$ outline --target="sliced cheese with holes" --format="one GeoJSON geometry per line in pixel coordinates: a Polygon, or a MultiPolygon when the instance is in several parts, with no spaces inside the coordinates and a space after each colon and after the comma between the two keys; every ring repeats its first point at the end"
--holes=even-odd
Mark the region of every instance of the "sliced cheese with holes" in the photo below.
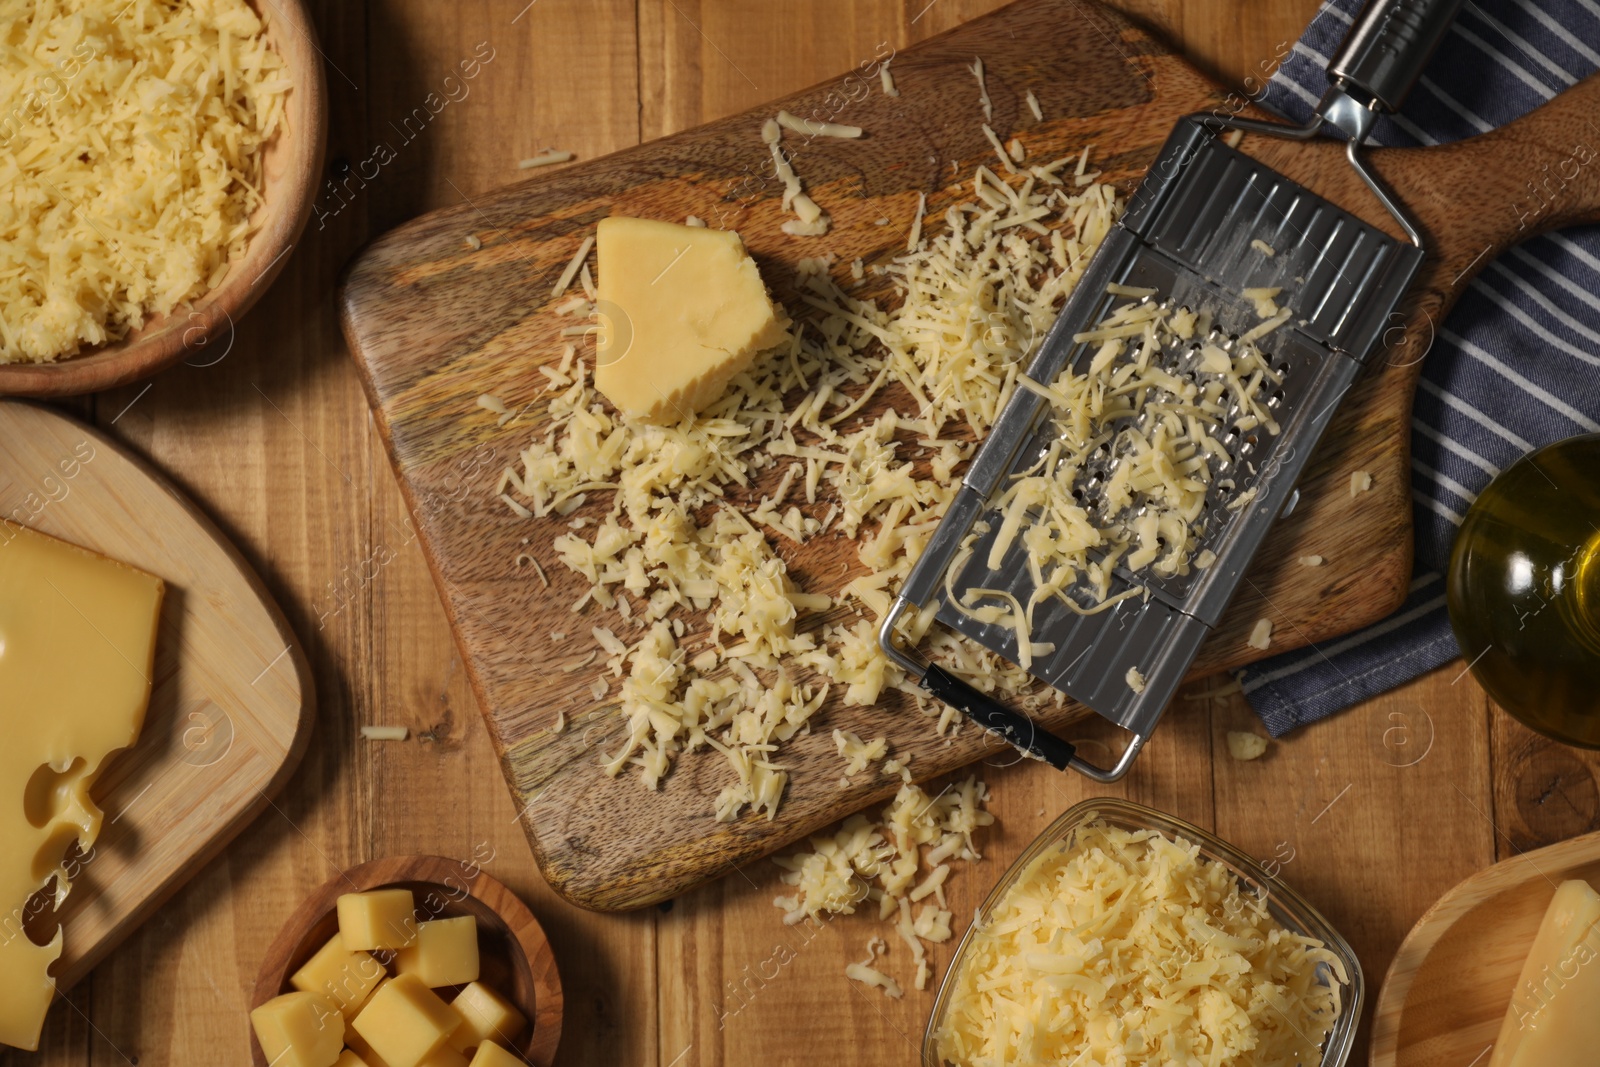
{"type": "Polygon", "coordinates": [[[62,954],[63,936],[58,927],[48,944],[40,946],[22,929],[40,908],[34,897],[56,875],[55,903],[58,908],[70,888],[63,858],[73,841],[89,856],[104,819],[89,793],[108,756],[133,744],[140,733],[150,693],[156,630],[165,586],[161,579],[67,543],[10,523],[0,523],[0,726],[6,741],[0,748],[0,785],[9,795],[0,805],[0,1024],[0,1044],[34,1050],[55,986],[47,968],[62,954]]]}
{"type": "Polygon", "coordinates": [[[1558,887],[1545,915],[1518,980],[1488,1067],[1576,1067],[1594,1063],[1600,1040],[1600,924],[1600,895],[1584,880],[1567,880],[1558,887]]]}
{"type": "Polygon", "coordinates": [[[688,418],[721,396],[731,379],[750,366],[756,354],[781,342],[786,334],[788,320],[768,296],[755,263],[735,232],[646,219],[614,217],[600,221],[597,235],[599,276],[597,307],[601,327],[597,345],[595,385],[622,413],[651,422],[677,422],[688,418]]]}

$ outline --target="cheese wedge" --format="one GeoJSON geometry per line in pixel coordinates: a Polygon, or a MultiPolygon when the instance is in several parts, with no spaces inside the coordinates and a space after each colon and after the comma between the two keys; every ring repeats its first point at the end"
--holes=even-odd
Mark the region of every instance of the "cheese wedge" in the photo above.
{"type": "Polygon", "coordinates": [[[1600,922],[1600,895],[1585,881],[1571,880],[1561,883],[1551,901],[1521,973],[1489,1062],[1489,1067],[1583,1067],[1594,1064],[1600,1053],[1600,922]]]}
{"type": "Polygon", "coordinates": [[[165,586],[159,578],[13,523],[0,523],[0,773],[0,910],[0,1044],[34,1050],[56,986],[47,969],[62,954],[63,936],[58,927],[48,945],[36,945],[23,928],[30,917],[30,900],[56,875],[55,905],[59,907],[70,888],[63,858],[74,839],[88,856],[104,817],[89,793],[109,754],[132,745],[141,729],[151,689],[156,630],[165,586]]]}
{"type": "Polygon", "coordinates": [[[683,421],[718,398],[732,378],[750,366],[757,353],[780,343],[786,335],[788,320],[767,294],[756,265],[735,232],[644,219],[612,217],[600,221],[596,232],[599,275],[596,307],[601,329],[597,341],[595,385],[624,415],[657,423],[683,421]]]}

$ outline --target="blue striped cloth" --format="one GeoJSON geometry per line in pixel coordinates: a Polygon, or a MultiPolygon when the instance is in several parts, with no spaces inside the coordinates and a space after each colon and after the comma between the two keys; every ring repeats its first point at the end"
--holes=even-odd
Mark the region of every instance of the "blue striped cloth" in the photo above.
{"type": "MultiPolygon", "coordinates": [[[[1415,572],[1406,601],[1391,618],[1338,640],[1268,659],[1238,673],[1246,696],[1274,737],[1396,686],[1459,656],[1447,619],[1443,574],[1461,516],[1493,475],[1533,448],[1573,435],[1600,430],[1600,226],[1548,234],[1514,248],[1485,267],[1444,322],[1426,359],[1413,411],[1411,476],[1416,536],[1415,572]]],[[[1600,67],[1600,0],[1469,0],[1400,114],[1379,121],[1372,140],[1380,145],[1443,144],[1484,132],[1526,113],[1600,67]]],[[[1297,122],[1306,120],[1327,86],[1325,69],[1361,7],[1361,0],[1328,0],[1271,79],[1260,102],[1297,122]]]]}

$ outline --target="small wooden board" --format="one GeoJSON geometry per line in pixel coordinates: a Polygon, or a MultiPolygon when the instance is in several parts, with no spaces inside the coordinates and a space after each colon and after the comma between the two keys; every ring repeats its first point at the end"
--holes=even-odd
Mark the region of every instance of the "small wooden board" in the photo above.
{"type": "MultiPolygon", "coordinates": [[[[929,219],[968,197],[974,166],[996,159],[983,133],[971,60],[981,55],[1000,137],[1021,136],[1033,160],[1093,150],[1094,165],[1125,192],[1133,189],[1179,116],[1203,109],[1232,114],[1246,108],[1128,21],[1084,0],[1024,0],[894,56],[899,98],[884,97],[857,70],[793,97],[419,218],[375,242],[350,269],[343,297],[344,327],[535,853],[550,884],[579,905],[629,909],[666,898],[894,792],[894,781],[863,775],[841,789],[831,727],[886,738],[923,778],[969,763],[989,751],[977,730],[946,743],[899,693],[870,708],[828,707],[817,731],[784,747],[791,782],[779,818],[715,823],[711,803],[729,775],[719,759],[683,759],[657,796],[626,775],[607,780],[596,767],[625,731],[610,699],[595,707],[589,672],[555,670],[593,650],[589,629],[614,617],[569,612],[586,584],[557,563],[549,546],[567,520],[517,520],[494,495],[498,474],[542,428],[540,404],[502,428],[475,404],[487,392],[517,410],[540,396],[539,365],[556,361],[572,320],[555,315],[550,288],[599,218],[612,214],[678,219],[690,214],[740,232],[777,297],[793,306],[796,261],[832,252],[842,277],[854,258],[881,265],[902,251],[920,191],[927,194],[929,219]],[[790,238],[758,129],[778,108],[862,125],[865,139],[809,143],[795,165],[835,224],[826,238],[790,238]],[[525,552],[542,562],[550,589],[515,560],[525,552]],[[1033,90],[1046,118],[1034,122],[1024,99],[1033,90]]],[[[1331,638],[1383,617],[1402,601],[1410,575],[1409,402],[1433,326],[1475,268],[1516,237],[1517,153],[1559,161],[1579,118],[1569,108],[1561,122],[1523,123],[1455,147],[1374,153],[1375,166],[1421,218],[1433,243],[1406,321],[1396,323],[1391,352],[1355,386],[1302,479],[1300,505],[1270,537],[1216,637],[1200,651],[1196,676],[1243,664],[1263,655],[1245,643],[1257,618],[1274,621],[1272,654],[1331,638]],[[1347,486],[1357,470],[1372,474],[1373,490],[1353,500],[1347,486]],[[1328,559],[1322,568],[1297,563],[1309,553],[1328,559]]],[[[1398,234],[1332,142],[1305,144],[1246,138],[1245,150],[1336,203],[1398,234]]],[[[853,545],[823,536],[800,548],[777,546],[804,586],[830,594],[860,573],[853,545]]],[[[1539,229],[1572,221],[1575,207],[1595,208],[1590,189],[1539,219],[1539,229]]],[[[1072,706],[1040,719],[1058,729],[1086,713],[1072,706]]],[[[593,499],[577,517],[599,516],[609,503],[593,499]]]]}
{"type": "Polygon", "coordinates": [[[64,951],[54,970],[59,990],[69,989],[263,810],[291,775],[308,743],[315,702],[309,667],[283,616],[245,560],[212,524],[173,488],[99,432],[42,406],[0,401],[0,516],[156,574],[168,584],[156,644],[154,685],[142,733],[134,747],[110,759],[92,794],[106,816],[99,839],[87,854],[71,862],[72,891],[57,917],[64,927],[64,951]]]}
{"type": "MultiPolygon", "coordinates": [[[[1600,833],[1591,833],[1505,860],[1471,876],[1446,893],[1412,928],[1391,964],[1374,1010],[1371,1067],[1452,1067],[1488,1063],[1487,1051],[1497,1039],[1523,966],[1556,888],[1565,880],[1581,879],[1600,886],[1600,833]]],[[[1579,1011],[1594,1011],[1595,1004],[1577,1006],[1579,1011]]]]}

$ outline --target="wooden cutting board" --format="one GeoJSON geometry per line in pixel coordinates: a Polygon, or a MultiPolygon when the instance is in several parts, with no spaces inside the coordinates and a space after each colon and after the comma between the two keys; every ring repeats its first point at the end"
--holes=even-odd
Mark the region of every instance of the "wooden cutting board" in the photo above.
{"type": "MultiPolygon", "coordinates": [[[[1412,928],[1391,964],[1374,1011],[1371,1067],[1480,1067],[1488,1062],[1487,1052],[1497,1038],[1526,959],[1544,915],[1561,881],[1579,878],[1600,886],[1600,834],[1591,833],[1505,860],[1471,876],[1446,893],[1412,928]]],[[[1577,1010],[1595,1010],[1588,1003],[1577,1010]]]]}
{"type": "MultiPolygon", "coordinates": [[[[929,220],[968,196],[974,166],[993,161],[970,63],[981,56],[1000,137],[1020,136],[1035,161],[1092,148],[1094,164],[1125,193],[1135,186],[1178,117],[1199,110],[1239,111],[1245,107],[1127,20],[1083,0],[1025,0],[895,55],[896,99],[881,95],[869,64],[774,104],[504,189],[420,218],[377,240],[350,268],[341,302],[345,332],[410,507],[531,844],[550,885],[578,904],[599,909],[627,909],[668,898],[893,792],[894,783],[864,775],[844,790],[830,732],[837,725],[889,742],[925,778],[980,758],[987,742],[974,730],[948,743],[896,692],[872,708],[827,708],[816,732],[784,746],[791,781],[780,816],[717,824],[709,812],[728,775],[720,758],[683,759],[658,795],[627,775],[608,780],[596,766],[624,733],[613,703],[590,696],[591,673],[555,669],[592,651],[589,628],[616,618],[568,611],[586,585],[556,562],[550,543],[568,520],[517,520],[494,495],[499,473],[542,428],[540,365],[556,361],[572,321],[553,314],[551,286],[599,219],[611,214],[680,219],[692,214],[741,233],[776,296],[792,307],[796,261],[832,252],[842,278],[853,258],[884,265],[903,249],[919,193],[927,193],[929,220]],[[794,161],[810,192],[835,220],[826,238],[789,238],[758,127],[780,108],[863,126],[861,141],[814,140],[794,161]],[[475,402],[485,392],[527,412],[501,428],[475,402]],[[542,563],[550,588],[515,559],[526,552],[542,563]],[[1024,99],[1033,90],[1046,118],[1035,122],[1024,99]]],[[[1516,237],[1525,163],[1569,160],[1597,86],[1592,81],[1518,125],[1455,147],[1374,153],[1377,166],[1427,226],[1433,251],[1390,351],[1353,391],[1302,479],[1302,501],[1269,540],[1220,631],[1199,655],[1196,677],[1260,658],[1245,640],[1258,617],[1274,620],[1273,653],[1326,640],[1383,617],[1403,600],[1411,569],[1408,433],[1410,399],[1434,324],[1473,271],[1516,237]],[[1373,490],[1353,500],[1346,487],[1356,470],[1373,475],[1373,490]],[[1306,553],[1327,557],[1320,569],[1297,564],[1306,553]]],[[[1398,233],[1331,143],[1297,144],[1250,137],[1245,149],[1343,207],[1398,233]]],[[[809,590],[832,593],[859,573],[853,547],[823,536],[800,548],[777,546],[809,590]]],[[[1579,173],[1553,205],[1529,216],[1522,235],[1592,216],[1600,197],[1592,167],[1579,173]]],[[[1070,707],[1040,720],[1057,728],[1087,713],[1070,707]]],[[[600,516],[610,503],[592,499],[576,517],[600,516]]],[[[883,299],[883,283],[855,292],[883,299]]]]}
{"type": "Polygon", "coordinates": [[[64,954],[54,969],[59,990],[68,990],[265,808],[290,777],[308,743],[315,702],[308,663],[281,613],[245,560],[214,526],[171,486],[96,430],[42,406],[0,401],[0,516],[154,573],[168,583],[156,644],[154,683],[145,723],[136,745],[110,759],[92,794],[107,817],[93,850],[67,864],[75,872],[71,893],[57,917],[64,927],[64,954]]]}

